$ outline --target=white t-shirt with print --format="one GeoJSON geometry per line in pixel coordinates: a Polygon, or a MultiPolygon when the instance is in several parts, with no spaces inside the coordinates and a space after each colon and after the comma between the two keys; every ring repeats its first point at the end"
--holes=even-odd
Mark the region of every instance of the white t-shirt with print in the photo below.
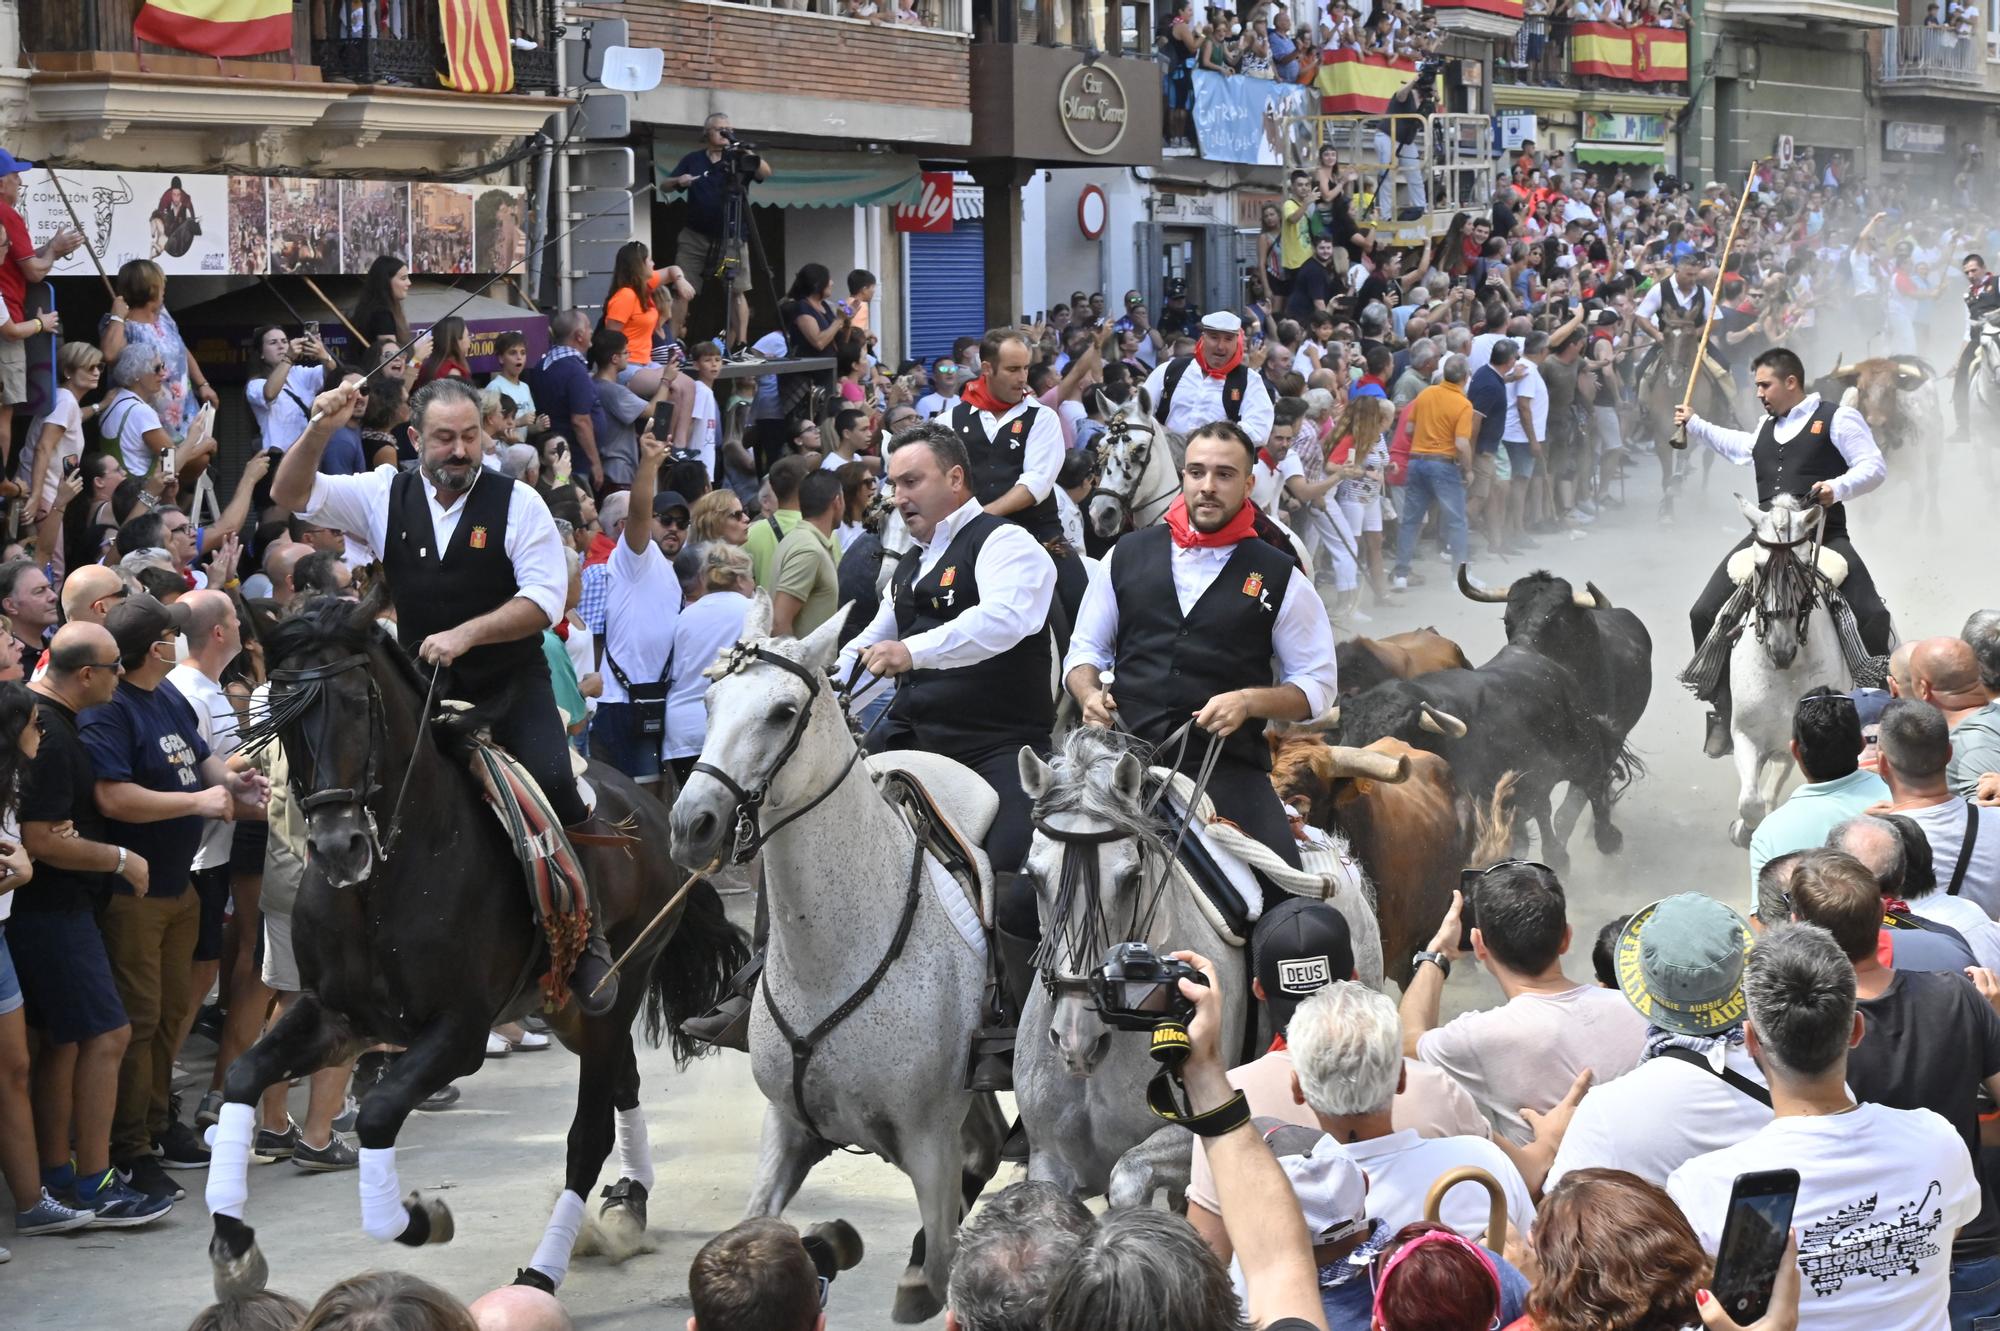
{"type": "Polygon", "coordinates": [[[1692,1159],[1671,1174],[1666,1187],[1710,1255],[1718,1251],[1734,1179],[1742,1173],[1790,1168],[1799,1172],[1800,1188],[1792,1222],[1800,1241],[1798,1260],[1803,1278],[1799,1322],[1800,1331],[1937,1331],[1948,1326],[1952,1237],[1979,1212],[1980,1192],[1964,1142],[1946,1119],[1926,1109],[1900,1110],[1865,1102],[1845,1114],[1780,1118],[1739,1144],[1692,1159]]]}

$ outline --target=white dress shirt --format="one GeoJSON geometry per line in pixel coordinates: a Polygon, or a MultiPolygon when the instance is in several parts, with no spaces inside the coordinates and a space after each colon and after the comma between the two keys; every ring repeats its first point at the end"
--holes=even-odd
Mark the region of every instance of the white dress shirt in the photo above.
{"type": "MultiPolygon", "coordinates": [[[[1886,463],[1866,421],[1857,410],[1843,406],[1838,409],[1832,420],[1832,442],[1850,467],[1848,471],[1829,482],[1837,502],[1845,502],[1877,489],[1886,478],[1886,463]]],[[[1750,464],[1757,437],[1756,433],[1719,427],[1695,415],[1688,420],[1688,437],[1706,445],[1731,463],[1750,464]]],[[[1774,436],[1780,443],[1788,443],[1799,434],[1820,404],[1820,394],[1808,395],[1774,425],[1774,436]]]]}
{"type": "MultiPolygon", "coordinates": [[[[1225,419],[1224,388],[1226,380],[1211,377],[1197,361],[1190,361],[1176,386],[1168,416],[1163,422],[1167,429],[1186,436],[1201,426],[1225,419]]],[[[1262,446],[1268,437],[1274,414],[1269,394],[1260,374],[1249,373],[1238,423],[1256,445],[1262,446]]],[[[1146,379],[1145,388],[1156,408],[1162,397],[1169,362],[1162,362],[1146,379]]]]}
{"type": "Polygon", "coordinates": [[[1676,277],[1669,277],[1668,283],[1655,283],[1641,300],[1636,312],[1637,317],[1657,322],[1663,303],[1663,295],[1666,285],[1671,283],[1678,304],[1684,308],[1699,295],[1708,305],[1707,314],[1712,321],[1715,313],[1712,302],[1707,302],[1707,292],[1698,284],[1691,288],[1683,289],[1676,277]]]}
{"type": "MultiPolygon", "coordinates": [[[[1295,685],[1306,697],[1309,715],[1320,715],[1338,694],[1333,634],[1325,608],[1311,582],[1296,570],[1287,583],[1272,632],[1276,683],[1295,685]]],[[[1065,680],[1076,666],[1088,664],[1103,670],[1114,668],[1119,612],[1110,570],[1114,560],[1134,557],[1121,542],[1102,563],[1102,573],[1092,578],[1081,604],[1063,670],[1065,680]]],[[[1224,567],[1236,546],[1183,548],[1171,543],[1171,571],[1182,616],[1188,614],[1224,567]]],[[[1243,687],[1267,687],[1273,681],[1245,680],[1243,687]]]]}
{"type": "Polygon", "coordinates": [[[1045,499],[1054,487],[1065,453],[1061,422],[1056,411],[1046,407],[1031,397],[1025,396],[1005,412],[997,415],[974,408],[989,440],[1004,447],[1013,447],[1002,436],[1008,426],[1030,408],[1036,409],[1021,449],[1021,471],[1017,483],[1028,488],[1036,505],[1045,499]]]}
{"type": "MultiPolygon", "coordinates": [[[[915,669],[947,669],[975,664],[1007,651],[1028,636],[1045,630],[1056,583],[1053,559],[1020,525],[1005,520],[986,537],[970,567],[979,602],[942,625],[902,638],[915,669]]],[[[884,595],[872,620],[845,647],[835,669],[836,679],[846,680],[860,651],[877,642],[899,639],[893,595],[884,595]]],[[[918,579],[928,576],[964,524],[983,511],[976,499],[969,500],[938,524],[929,542],[918,542],[918,579]]]]}
{"type": "MultiPolygon", "coordinates": [[[[518,587],[517,595],[533,602],[553,625],[565,613],[568,573],[563,543],[544,500],[530,486],[475,467],[474,485],[510,484],[505,547],[518,587]]],[[[386,549],[391,484],[398,472],[386,465],[367,473],[339,476],[316,474],[309,501],[300,516],[313,524],[338,528],[377,552],[386,549]]],[[[437,548],[448,547],[466,506],[462,495],[449,506],[441,504],[431,483],[419,475],[417,479],[430,513],[437,548]]]]}

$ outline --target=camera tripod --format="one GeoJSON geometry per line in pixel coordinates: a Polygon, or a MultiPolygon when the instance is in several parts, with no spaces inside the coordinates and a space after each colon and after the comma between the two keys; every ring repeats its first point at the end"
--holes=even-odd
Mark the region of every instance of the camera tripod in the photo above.
{"type": "MultiPolygon", "coordinates": [[[[703,280],[722,280],[724,301],[724,338],[726,342],[735,291],[732,280],[733,270],[748,258],[755,263],[754,276],[760,281],[770,303],[773,318],[783,323],[779,312],[779,291],[753,218],[747,196],[748,182],[740,172],[732,169],[724,189],[723,210],[723,237],[714,271],[703,280]]],[[[727,154],[732,163],[741,150],[732,144],[727,154]]],[[[748,342],[747,316],[743,341],[748,342]]]]}

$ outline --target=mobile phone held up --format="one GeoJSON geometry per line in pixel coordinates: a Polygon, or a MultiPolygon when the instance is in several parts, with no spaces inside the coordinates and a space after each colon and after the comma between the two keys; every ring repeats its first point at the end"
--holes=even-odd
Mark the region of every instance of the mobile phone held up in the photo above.
{"type": "Polygon", "coordinates": [[[1486,870],[1471,868],[1461,869],[1460,891],[1462,899],[1461,914],[1461,929],[1458,946],[1460,953],[1470,954],[1473,949],[1472,933],[1475,926],[1475,888],[1486,870]]]}
{"type": "Polygon", "coordinates": [[[1800,1180],[1796,1170],[1783,1169],[1742,1174],[1735,1179],[1718,1252],[1711,1289],[1726,1313],[1739,1325],[1750,1325],[1766,1315],[1788,1241],[1800,1180]]]}
{"type": "Polygon", "coordinates": [[[655,439],[664,443],[670,440],[675,408],[673,402],[664,401],[655,403],[654,407],[650,432],[655,439]]]}

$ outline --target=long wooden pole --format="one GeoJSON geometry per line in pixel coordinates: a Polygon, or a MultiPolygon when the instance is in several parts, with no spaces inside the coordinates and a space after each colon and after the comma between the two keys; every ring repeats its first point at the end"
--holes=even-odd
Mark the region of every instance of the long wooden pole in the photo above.
{"type": "MultiPolygon", "coordinates": [[[[1751,163],[1739,202],[1718,265],[1718,271],[1701,329],[1698,345],[1681,405],[1684,410],[1690,408],[1697,384],[1705,371],[1706,352],[1715,321],[1714,317],[1728,269],[1728,261],[1759,169],[1764,159],[1751,163]]],[[[1688,444],[1685,423],[1676,425],[1669,441],[1674,449],[1684,450],[1688,444]]]]}
{"type": "Polygon", "coordinates": [[[691,873],[685,883],[666,903],[618,958],[592,991],[592,998],[616,977],[630,958],[655,931],[673,910],[680,904],[697,881],[717,868],[720,862],[718,857],[702,868],[691,873]]]}
{"type": "Polygon", "coordinates": [[[331,310],[356,340],[357,349],[356,358],[357,364],[368,348],[368,341],[348,318],[342,310],[327,297],[309,275],[300,274],[301,278],[321,303],[331,310]]]}
{"type": "Polygon", "coordinates": [[[88,239],[88,234],[83,227],[65,189],[61,184],[54,167],[45,165],[53,185],[57,190],[58,194],[73,225],[77,231],[108,294],[116,299],[116,291],[100,259],[88,239]]]}

